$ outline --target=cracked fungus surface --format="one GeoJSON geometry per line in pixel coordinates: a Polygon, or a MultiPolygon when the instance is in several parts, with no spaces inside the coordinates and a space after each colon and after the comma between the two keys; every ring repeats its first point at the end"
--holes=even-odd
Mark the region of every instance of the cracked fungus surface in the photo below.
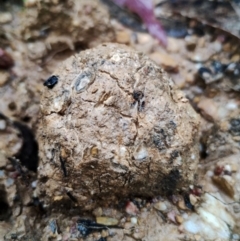
{"type": "Polygon", "coordinates": [[[198,134],[199,118],[186,99],[181,91],[177,90],[165,72],[147,57],[125,46],[116,44],[104,44],[99,47],[87,50],[71,57],[62,63],[53,74],[58,80],[51,88],[44,86],[41,103],[41,122],[39,130],[40,158],[38,190],[46,204],[61,203],[71,199],[81,207],[87,209],[110,202],[114,204],[121,198],[132,196],[143,196],[148,197],[161,194],[169,195],[187,186],[194,181],[194,176],[198,160],[198,134]]]}

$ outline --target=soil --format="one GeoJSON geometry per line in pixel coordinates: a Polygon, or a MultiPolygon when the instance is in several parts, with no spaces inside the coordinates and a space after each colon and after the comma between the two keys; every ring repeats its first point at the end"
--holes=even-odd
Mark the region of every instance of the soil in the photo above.
{"type": "MultiPolygon", "coordinates": [[[[86,240],[90,241],[141,240],[147,241],[164,240],[240,240],[240,100],[239,96],[240,84],[240,64],[239,39],[236,24],[239,6],[236,0],[230,3],[211,1],[205,1],[201,6],[193,1],[187,5],[180,2],[178,8],[159,0],[155,1],[155,13],[166,30],[168,43],[166,48],[148,33],[138,17],[126,9],[116,6],[110,1],[92,1],[82,0],[76,1],[46,0],[6,1],[0,0],[0,196],[0,240],[86,240]],[[83,66],[91,60],[99,64],[108,50],[102,50],[108,46],[112,49],[110,55],[119,49],[124,49],[125,55],[131,51],[131,65],[123,58],[121,64],[115,71],[118,75],[113,78],[119,80],[132,71],[130,67],[140,63],[139,58],[145,58],[154,70],[160,69],[162,74],[153,76],[151,81],[173,87],[173,95],[180,97],[193,107],[181,107],[182,113],[175,111],[169,119],[175,119],[182,125],[176,134],[182,137],[181,150],[185,165],[178,166],[178,171],[185,173],[185,181],[177,183],[179,188],[166,192],[172,186],[177,175],[173,168],[179,158],[173,153],[162,154],[176,159],[166,170],[169,175],[160,179],[151,178],[142,173],[140,186],[139,181],[127,183],[126,189],[122,189],[115,177],[116,164],[112,170],[109,163],[105,163],[98,171],[95,180],[107,173],[110,177],[105,179],[102,185],[107,191],[97,195],[94,200],[84,193],[99,192],[99,182],[97,188],[93,179],[89,179],[89,185],[80,182],[95,173],[86,166],[73,167],[74,162],[69,157],[69,152],[93,130],[94,134],[87,143],[87,155],[93,163],[112,149],[117,149],[117,144],[106,143],[106,149],[100,147],[95,136],[99,127],[92,114],[79,118],[81,108],[88,109],[93,105],[108,105],[107,99],[83,103],[74,96],[80,95],[72,92],[71,98],[76,106],[72,112],[63,106],[52,114],[50,109],[57,107],[51,101],[76,78],[69,78],[67,61],[76,60],[83,66]],[[70,124],[78,125],[77,120],[82,120],[81,125],[91,125],[82,133],[73,138],[75,129],[68,128],[65,136],[71,136],[71,142],[64,138],[61,127],[62,120],[67,118],[70,124]],[[57,155],[67,157],[61,162],[51,163],[51,153],[48,148],[53,143],[69,148],[58,150],[57,155]],[[210,9],[218,21],[212,22],[210,16],[206,16],[206,9],[210,9]],[[64,176],[72,167],[74,175],[67,181],[64,176]],[[155,182],[160,183],[161,191],[152,192],[155,182]],[[193,168],[187,164],[193,153],[195,159],[193,168]],[[195,121],[190,121],[188,116],[194,108],[195,121]],[[195,127],[198,113],[200,119],[199,130],[195,127]],[[86,178],[79,175],[82,169],[86,174],[86,178]],[[73,115],[74,123],[69,120],[69,115],[73,115]],[[116,44],[126,44],[127,48],[116,44]],[[61,79],[66,79],[64,87],[61,79]],[[144,192],[139,186],[145,187],[144,192]],[[114,191],[107,190],[110,186],[114,191]]],[[[123,108],[127,102],[138,102],[138,95],[133,94],[134,90],[126,86],[127,92],[126,96],[110,85],[113,81],[107,65],[107,70],[98,70],[97,79],[108,82],[105,92],[111,87],[121,102],[109,116],[117,116],[117,110],[123,108]]],[[[117,131],[116,125],[111,134],[107,128],[101,135],[103,139],[117,131]]],[[[130,129],[122,138],[128,140],[133,134],[130,129]]],[[[164,175],[165,167],[159,166],[157,170],[164,175]]],[[[171,98],[167,94],[162,102],[169,102],[171,98]]],[[[77,87],[81,97],[85,92],[77,87]]],[[[114,126],[116,122],[109,119],[110,125],[114,126]]],[[[96,80],[95,89],[101,89],[96,80]]],[[[148,121],[144,130],[150,130],[148,121]]],[[[166,127],[165,132],[171,132],[171,128],[166,127]]],[[[160,98],[162,94],[156,92],[156,97],[160,98]]],[[[147,149],[152,147],[147,141],[147,149]]],[[[131,118],[135,119],[130,109],[131,118]]],[[[153,93],[155,88],[148,90],[153,93]]],[[[80,66],[75,66],[76,72],[80,66]]]]}

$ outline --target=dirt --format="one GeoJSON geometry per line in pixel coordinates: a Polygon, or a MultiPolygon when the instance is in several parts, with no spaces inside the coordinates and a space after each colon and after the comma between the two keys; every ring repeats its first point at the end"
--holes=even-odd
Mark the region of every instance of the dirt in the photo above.
{"type": "MultiPolygon", "coordinates": [[[[196,5],[189,5],[191,13],[181,4],[181,11],[172,11],[172,8],[156,1],[155,13],[166,29],[168,44],[167,48],[162,47],[157,40],[147,33],[139,18],[122,8],[116,7],[108,1],[103,1],[106,5],[97,1],[52,1],[28,0],[23,3],[19,1],[0,1],[2,8],[0,12],[0,178],[0,240],[95,240],[152,240],[240,240],[240,169],[239,165],[240,139],[240,101],[239,97],[240,67],[239,39],[235,35],[235,28],[226,19],[233,15],[232,9],[220,3],[216,9],[211,4],[211,9],[217,13],[221,12],[220,23],[224,23],[224,29],[220,28],[218,23],[211,24],[211,19],[207,18],[207,22],[201,21],[202,15],[197,16],[196,5]],[[170,102],[174,113],[166,113],[160,118],[174,119],[176,123],[180,123],[172,141],[181,149],[182,165],[177,165],[178,157],[170,165],[170,159],[176,156],[175,147],[161,148],[160,143],[153,148],[149,141],[150,120],[143,116],[143,127],[139,129],[139,140],[129,147],[128,142],[134,133],[131,128],[119,139],[117,121],[107,117],[104,122],[111,126],[98,135],[99,126],[94,120],[94,115],[81,110],[106,106],[110,116],[117,116],[117,110],[128,111],[127,116],[122,119],[140,119],[145,112],[157,116],[166,102],[170,102]],[[138,144],[143,143],[151,155],[156,154],[161,161],[165,158],[167,164],[154,167],[160,173],[161,178],[148,177],[145,166],[138,166],[144,173],[123,189],[116,178],[116,168],[136,174],[134,167],[135,160],[116,160],[113,169],[108,162],[96,169],[89,169],[89,162],[97,166],[97,160],[105,155],[119,156],[119,141],[133,154],[138,144]],[[149,92],[144,92],[144,111],[138,108],[142,103],[138,93],[134,92],[130,81],[124,93],[116,86],[112,86],[112,92],[119,97],[114,102],[114,108],[108,103],[110,97],[100,94],[108,91],[113,83],[127,78],[132,69],[142,65],[143,59],[145,67],[150,65],[155,74],[140,71],[141,80],[151,80],[155,85],[149,88],[149,92]],[[70,88],[72,82],[90,62],[100,66],[101,62],[119,50],[127,55],[131,52],[129,59],[121,55],[120,67],[110,71],[113,62],[102,63],[103,67],[98,67],[94,82],[87,90],[79,87],[64,99],[61,90],[70,88]],[[104,42],[124,43],[129,47],[117,47],[111,43],[109,56],[105,57],[104,42]],[[85,153],[86,161],[82,166],[75,162],[84,152],[78,142],[87,144],[85,153]],[[198,165],[197,159],[193,162],[194,166],[189,171],[189,158],[193,152],[200,157],[198,165]],[[200,126],[198,132],[192,127],[198,123],[195,113],[192,124],[189,116],[196,112],[200,117],[200,126]],[[96,186],[94,180],[100,180],[102,174],[109,174],[101,184],[104,191],[100,196],[99,181],[96,186]],[[153,109],[154,103],[150,97],[155,93],[156,98],[163,98],[159,106],[153,109]],[[157,92],[156,84],[169,90],[164,96],[157,92]],[[53,145],[57,156],[64,157],[55,160],[51,159],[53,145]],[[180,172],[184,173],[182,181],[174,183],[180,172]],[[161,191],[154,190],[154,183],[160,183],[161,191]],[[104,141],[105,149],[97,141],[101,137],[104,141]],[[61,105],[53,105],[56,96],[61,105]],[[80,130],[79,124],[87,126],[86,130],[80,130]],[[60,127],[64,122],[69,124],[64,128],[60,127]],[[100,80],[108,85],[96,84],[100,80]],[[135,51],[141,52],[147,56],[139,55],[135,51]],[[115,142],[109,143],[113,135],[115,142]],[[92,94],[94,86],[97,94],[92,94]],[[88,180],[89,185],[81,181],[88,180]],[[182,138],[180,143],[176,137],[182,138]],[[224,10],[227,16],[224,20],[224,10]],[[73,66],[71,60],[76,60],[73,66]],[[95,193],[92,199],[91,191],[95,193]],[[43,98],[40,105],[41,94],[43,98]]],[[[169,135],[172,129],[166,124],[164,131],[169,135]]],[[[103,117],[97,110],[95,116],[103,117]]]]}

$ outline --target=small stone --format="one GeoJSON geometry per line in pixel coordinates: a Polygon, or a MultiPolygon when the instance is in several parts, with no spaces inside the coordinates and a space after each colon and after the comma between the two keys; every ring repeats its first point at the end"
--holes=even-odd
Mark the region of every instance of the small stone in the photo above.
{"type": "Polygon", "coordinates": [[[24,2],[24,6],[27,7],[33,7],[37,5],[38,1],[39,0],[25,0],[24,2]]]}
{"type": "Polygon", "coordinates": [[[135,216],[139,211],[137,207],[133,202],[129,201],[126,206],[125,211],[129,214],[135,216]]]}
{"type": "Polygon", "coordinates": [[[224,174],[227,175],[231,175],[232,173],[231,166],[229,165],[225,165],[224,168],[224,174]]]}
{"type": "Polygon", "coordinates": [[[7,178],[5,181],[5,186],[8,187],[12,186],[14,183],[14,179],[10,178],[7,178]]]}
{"type": "Polygon", "coordinates": [[[16,217],[17,217],[21,214],[22,208],[19,206],[13,209],[13,216],[16,217]]]}
{"type": "Polygon", "coordinates": [[[25,191],[24,192],[21,196],[22,196],[22,202],[24,206],[25,204],[25,206],[31,203],[32,199],[29,193],[25,191]]]}
{"type": "Polygon", "coordinates": [[[235,163],[231,163],[233,164],[230,164],[232,172],[237,172],[238,170],[238,165],[235,163]]]}
{"type": "Polygon", "coordinates": [[[96,217],[96,222],[99,224],[101,224],[109,226],[113,226],[118,224],[118,220],[114,218],[106,217],[96,217]]]}
{"type": "Polygon", "coordinates": [[[166,71],[173,72],[177,73],[178,71],[178,64],[170,55],[163,53],[157,52],[153,52],[155,53],[150,54],[150,56],[149,56],[154,62],[160,66],[162,66],[166,71]]]}
{"type": "Polygon", "coordinates": [[[0,130],[5,130],[7,125],[6,121],[4,120],[0,120],[0,130]]]}
{"type": "Polygon", "coordinates": [[[1,152],[0,153],[0,168],[4,168],[7,164],[7,159],[5,155],[1,152]]]}
{"type": "Polygon", "coordinates": [[[145,234],[144,230],[139,230],[137,228],[133,234],[134,239],[137,240],[143,240],[144,236],[145,238],[145,234]]]}
{"type": "Polygon", "coordinates": [[[233,234],[232,237],[233,240],[239,240],[240,238],[240,236],[237,234],[233,234]]]}
{"type": "Polygon", "coordinates": [[[202,111],[204,116],[209,119],[212,120],[218,120],[219,116],[218,118],[218,109],[215,103],[212,99],[208,98],[202,98],[199,102],[198,104],[198,108],[202,111]]]}
{"type": "Polygon", "coordinates": [[[55,196],[54,199],[54,201],[59,201],[63,199],[63,196],[55,196]]]}
{"type": "Polygon", "coordinates": [[[167,207],[165,203],[161,201],[158,202],[154,204],[154,208],[158,210],[163,212],[167,211],[167,207]]]}
{"type": "Polygon", "coordinates": [[[224,44],[223,47],[223,51],[227,52],[231,51],[231,45],[233,45],[229,42],[228,42],[224,44]]]}
{"type": "Polygon", "coordinates": [[[196,47],[197,41],[197,37],[195,36],[186,36],[185,38],[186,46],[188,50],[193,51],[196,47]]]}
{"type": "Polygon", "coordinates": [[[226,194],[233,198],[235,193],[234,188],[234,182],[231,176],[225,175],[223,176],[213,176],[212,178],[213,182],[217,184],[226,194]]]}
{"type": "Polygon", "coordinates": [[[205,48],[197,48],[194,53],[189,53],[189,59],[194,62],[205,62],[210,59],[213,55],[221,51],[222,46],[221,43],[217,42],[210,43],[208,46],[208,48],[204,47],[205,48]]]}
{"type": "Polygon", "coordinates": [[[168,219],[174,223],[176,223],[176,218],[175,220],[176,215],[175,211],[172,211],[167,214],[168,219]]]}
{"type": "Polygon", "coordinates": [[[152,41],[153,41],[153,40],[152,36],[147,33],[137,33],[137,40],[140,45],[143,45],[148,43],[152,41]]]}
{"type": "Polygon", "coordinates": [[[131,217],[131,223],[136,224],[138,223],[138,219],[135,217],[131,217]]]}
{"type": "Polygon", "coordinates": [[[127,232],[131,230],[134,226],[134,224],[130,222],[126,222],[124,225],[124,230],[128,231],[127,232]]]}
{"type": "Polygon", "coordinates": [[[172,74],[172,78],[175,84],[181,89],[185,86],[186,80],[185,76],[181,73],[176,73],[178,74],[172,74]]]}
{"type": "Polygon", "coordinates": [[[4,24],[9,22],[12,21],[12,14],[8,12],[3,12],[5,13],[0,13],[0,24],[4,24]]]}
{"type": "Polygon", "coordinates": [[[34,190],[37,186],[37,182],[39,181],[36,180],[31,183],[31,186],[34,190]]]}
{"type": "Polygon", "coordinates": [[[177,215],[176,214],[175,219],[178,224],[182,224],[183,222],[183,217],[179,215],[177,215]]]}
{"type": "Polygon", "coordinates": [[[15,169],[13,165],[11,164],[7,164],[5,168],[6,171],[11,172],[15,171],[15,169]]]}
{"type": "Polygon", "coordinates": [[[91,154],[93,157],[97,157],[98,155],[98,148],[94,146],[94,147],[91,148],[91,154]]]}
{"type": "Polygon", "coordinates": [[[47,52],[47,49],[44,43],[39,41],[38,42],[30,43],[29,42],[27,46],[28,48],[28,56],[32,59],[34,60],[39,59],[45,56],[47,52]]]}
{"type": "Polygon", "coordinates": [[[197,235],[194,235],[194,237],[196,241],[200,241],[201,240],[201,236],[199,234],[195,234],[197,235]]]}
{"type": "Polygon", "coordinates": [[[167,41],[168,41],[167,49],[169,52],[173,52],[174,53],[179,52],[180,45],[179,43],[179,39],[169,37],[167,41]]]}
{"type": "Polygon", "coordinates": [[[109,234],[108,230],[102,230],[101,232],[101,236],[104,238],[108,237],[109,235],[109,234]]]}
{"type": "Polygon", "coordinates": [[[6,84],[7,81],[9,80],[10,76],[8,72],[4,71],[0,71],[0,87],[6,84]]]}
{"type": "Polygon", "coordinates": [[[128,44],[130,41],[130,36],[129,32],[125,31],[120,31],[116,33],[116,41],[119,43],[124,44],[128,44]]]}
{"type": "Polygon", "coordinates": [[[194,73],[190,72],[188,73],[186,73],[184,74],[186,82],[191,83],[193,83],[195,81],[195,77],[194,73]]]}
{"type": "Polygon", "coordinates": [[[187,208],[183,199],[182,199],[180,200],[179,200],[177,204],[178,208],[180,208],[182,210],[186,210],[187,208]]]}
{"type": "Polygon", "coordinates": [[[103,212],[102,208],[101,207],[97,207],[99,208],[94,209],[92,213],[95,217],[100,216],[98,217],[102,216],[103,212]]]}
{"type": "Polygon", "coordinates": [[[193,206],[198,202],[198,199],[195,195],[191,194],[189,196],[190,201],[193,206]]]}
{"type": "Polygon", "coordinates": [[[240,55],[236,54],[232,56],[231,61],[234,62],[239,62],[240,58],[240,55]]]}
{"type": "Polygon", "coordinates": [[[207,55],[203,54],[196,52],[198,53],[191,54],[190,56],[190,60],[197,63],[201,62],[205,62],[211,57],[209,56],[205,56],[207,55]]]}

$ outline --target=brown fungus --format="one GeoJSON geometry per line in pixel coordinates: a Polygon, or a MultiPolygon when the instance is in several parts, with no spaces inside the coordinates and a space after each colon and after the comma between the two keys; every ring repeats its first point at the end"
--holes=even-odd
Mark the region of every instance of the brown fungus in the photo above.
{"type": "Polygon", "coordinates": [[[44,88],[41,103],[41,118],[38,136],[40,148],[39,183],[38,189],[40,197],[49,205],[56,202],[70,200],[68,193],[72,196],[79,206],[84,209],[90,209],[98,205],[114,204],[121,198],[137,195],[148,197],[161,194],[169,195],[185,187],[194,181],[194,176],[198,160],[198,136],[199,118],[184,96],[182,92],[175,88],[172,81],[165,72],[147,57],[125,46],[116,44],[103,44],[98,47],[84,51],[67,59],[53,74],[61,79],[53,89],[44,88]]]}

